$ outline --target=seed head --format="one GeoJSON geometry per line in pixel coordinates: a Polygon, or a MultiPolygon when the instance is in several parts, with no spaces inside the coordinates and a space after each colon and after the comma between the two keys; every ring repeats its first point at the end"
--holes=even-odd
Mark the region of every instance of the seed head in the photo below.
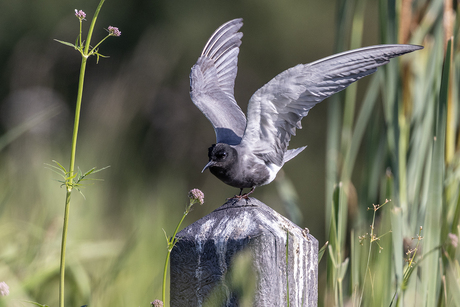
{"type": "Polygon", "coordinates": [[[155,300],[152,302],[151,303],[152,306],[155,307],[163,307],[163,303],[162,301],[157,299],[158,300],[155,300]]]}
{"type": "Polygon", "coordinates": [[[109,34],[109,35],[118,37],[119,36],[121,35],[121,32],[117,27],[109,26],[107,30],[108,30],[109,34]]]}
{"type": "Polygon", "coordinates": [[[84,20],[86,16],[86,13],[81,10],[79,10],[75,9],[75,13],[76,17],[80,19],[80,20],[84,20]]]}
{"type": "Polygon", "coordinates": [[[198,203],[201,205],[205,204],[204,203],[204,194],[201,190],[197,189],[193,189],[189,191],[188,196],[190,200],[191,203],[198,203]]]}

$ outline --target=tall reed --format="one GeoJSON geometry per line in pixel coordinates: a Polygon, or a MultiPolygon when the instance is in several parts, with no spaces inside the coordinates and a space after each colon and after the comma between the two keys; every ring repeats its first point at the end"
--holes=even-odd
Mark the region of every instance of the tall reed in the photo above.
{"type": "MultiPolygon", "coordinates": [[[[424,4],[420,1],[382,1],[379,5],[381,43],[409,43],[423,45],[426,49],[392,61],[371,77],[362,100],[357,100],[356,87],[351,87],[331,104],[329,111],[327,177],[327,229],[330,242],[328,260],[325,306],[343,306],[349,302],[354,306],[451,306],[459,303],[460,275],[456,250],[460,209],[459,142],[457,135],[458,125],[458,92],[455,85],[460,71],[458,63],[460,58],[459,45],[446,33],[457,34],[452,29],[458,29],[458,19],[452,18],[453,10],[447,1],[435,0],[424,4]],[[373,204],[384,203],[385,199],[392,199],[371,221],[365,209],[373,204]],[[354,168],[360,158],[360,169],[354,168]],[[378,243],[378,248],[370,248],[378,243]],[[391,231],[390,235],[380,236],[391,231]]],[[[364,30],[365,0],[338,1],[337,28],[337,51],[361,46],[360,38],[364,30]],[[343,37],[350,37],[349,44],[343,37]]]]}

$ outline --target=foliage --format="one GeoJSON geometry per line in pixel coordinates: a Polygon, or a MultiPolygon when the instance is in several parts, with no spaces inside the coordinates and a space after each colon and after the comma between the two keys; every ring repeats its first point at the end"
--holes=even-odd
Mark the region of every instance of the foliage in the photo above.
{"type": "MultiPolygon", "coordinates": [[[[432,1],[423,5],[421,1],[402,1],[399,7],[395,2],[380,1],[381,43],[410,43],[423,45],[426,49],[389,64],[373,76],[353,127],[349,124],[354,121],[354,112],[356,97],[353,87],[345,93],[345,106],[335,103],[330,110],[330,119],[335,119],[338,114],[344,114],[342,121],[329,120],[329,154],[341,158],[328,160],[328,194],[335,190],[333,198],[329,197],[328,215],[329,223],[329,254],[325,306],[344,306],[348,301],[354,306],[450,306],[458,304],[458,259],[456,253],[458,232],[459,178],[456,174],[459,164],[459,141],[455,138],[458,128],[458,94],[455,89],[459,69],[458,64],[460,53],[451,36],[458,25],[450,15],[454,12],[445,1],[432,1]],[[377,217],[373,216],[370,236],[366,229],[369,219],[361,208],[370,203],[381,202],[387,198],[392,200],[377,217]],[[363,145],[366,153],[359,172],[353,168],[357,160],[357,151],[363,145]],[[391,235],[375,237],[374,230],[380,233],[391,231],[391,235]],[[382,94],[382,105],[378,106],[378,92],[382,94]],[[378,252],[371,247],[377,242],[379,246],[378,252]],[[350,239],[349,253],[346,241],[350,239]],[[358,200],[352,196],[358,193],[358,200]],[[352,178],[353,172],[358,178],[352,178]]],[[[358,9],[366,1],[357,1],[357,8],[351,15],[344,5],[339,13],[339,20],[352,25],[351,46],[359,40],[363,10],[358,9]]],[[[347,48],[342,40],[337,49],[347,48]]],[[[345,30],[339,27],[337,35],[342,35],[345,30]]]]}

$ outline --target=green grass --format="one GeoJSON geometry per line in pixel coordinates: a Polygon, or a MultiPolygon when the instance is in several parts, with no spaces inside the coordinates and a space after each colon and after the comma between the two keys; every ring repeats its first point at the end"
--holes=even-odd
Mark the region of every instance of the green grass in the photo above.
{"type": "MultiPolygon", "coordinates": [[[[453,306],[458,300],[459,274],[456,247],[449,243],[448,233],[458,235],[459,176],[455,175],[459,166],[457,137],[446,138],[446,129],[451,135],[457,135],[458,123],[458,93],[455,89],[459,71],[458,62],[460,55],[457,44],[445,40],[446,25],[443,21],[442,1],[431,1],[426,11],[416,0],[412,6],[414,16],[420,14],[421,20],[413,20],[408,43],[424,45],[425,49],[392,62],[374,75],[361,102],[355,102],[354,88],[346,89],[344,106],[336,102],[330,112],[330,119],[335,119],[344,110],[343,122],[330,120],[328,149],[337,159],[330,159],[328,167],[328,194],[340,181],[340,187],[333,198],[329,197],[328,216],[330,245],[324,306],[343,306],[349,302],[354,306],[453,306]],[[392,201],[378,212],[375,221],[364,209],[378,203],[382,204],[386,198],[392,201]],[[360,108],[351,133],[349,123],[353,121],[353,112],[345,112],[360,103],[360,108]],[[359,169],[355,168],[359,149],[366,159],[361,161],[359,169]],[[379,235],[392,232],[374,241],[369,234],[375,231],[379,235]],[[454,152],[447,161],[446,149],[454,152]],[[351,245],[345,244],[348,238],[351,245]]],[[[397,43],[398,31],[404,31],[400,22],[403,12],[396,2],[380,1],[381,43],[397,43]]],[[[339,12],[339,20],[352,19],[342,24],[361,24],[360,9],[353,16],[344,9],[339,12]]],[[[361,30],[353,26],[350,45],[357,44],[353,34],[361,35],[361,30]]],[[[346,49],[347,44],[343,39],[337,49],[346,49]]],[[[337,34],[343,36],[344,29],[340,28],[337,34]]],[[[455,30],[459,24],[451,24],[455,30]]]]}

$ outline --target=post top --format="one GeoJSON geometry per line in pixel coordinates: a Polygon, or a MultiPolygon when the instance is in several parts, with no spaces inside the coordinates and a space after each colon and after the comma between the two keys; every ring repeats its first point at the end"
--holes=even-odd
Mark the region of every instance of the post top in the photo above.
{"type": "Polygon", "coordinates": [[[258,236],[264,233],[268,233],[278,237],[286,238],[287,232],[292,236],[309,241],[312,240],[317,244],[317,240],[306,230],[301,228],[271,208],[255,198],[251,197],[245,199],[241,199],[233,198],[226,201],[223,205],[204,217],[180,231],[176,236],[185,239],[189,237],[194,240],[201,238],[214,239],[227,238],[237,239],[258,236]]]}

